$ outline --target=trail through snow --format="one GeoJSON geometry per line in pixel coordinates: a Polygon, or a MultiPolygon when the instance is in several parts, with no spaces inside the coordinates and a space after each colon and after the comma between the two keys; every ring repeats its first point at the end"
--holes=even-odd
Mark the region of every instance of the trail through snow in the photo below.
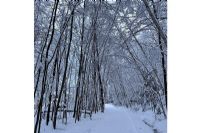
{"type": "Polygon", "coordinates": [[[50,124],[47,128],[45,125],[41,125],[45,127],[41,129],[41,133],[154,133],[152,128],[145,124],[142,120],[142,118],[141,113],[133,112],[123,107],[116,107],[110,104],[106,104],[104,113],[98,113],[93,115],[91,121],[89,118],[83,119],[75,124],[74,121],[70,120],[67,125],[62,124],[58,124],[58,128],[55,130],[53,130],[51,125],[50,124]]]}

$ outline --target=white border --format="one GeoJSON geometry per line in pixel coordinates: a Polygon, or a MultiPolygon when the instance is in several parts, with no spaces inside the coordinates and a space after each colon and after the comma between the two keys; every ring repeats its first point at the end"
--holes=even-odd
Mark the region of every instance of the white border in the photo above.
{"type": "Polygon", "coordinates": [[[200,133],[199,121],[200,119],[200,58],[200,54],[199,56],[200,50],[200,21],[199,17],[200,1],[190,0],[189,1],[183,0],[169,0],[168,3],[168,40],[169,38],[168,45],[168,85],[169,91],[168,95],[169,103],[168,133],[200,133]]]}
{"type": "Polygon", "coordinates": [[[34,119],[33,114],[33,67],[34,64],[33,59],[33,47],[34,49],[33,40],[33,24],[34,16],[33,12],[34,4],[34,0],[4,0],[0,2],[0,56],[0,110],[0,133],[29,133],[33,132],[34,119]]]}
{"type": "MultiPolygon", "coordinates": [[[[34,0],[5,0],[0,3],[0,49],[0,123],[0,133],[29,133],[33,132],[33,127],[34,123],[33,116],[33,51],[33,12],[34,0]]],[[[168,18],[168,64],[169,102],[168,133],[196,133],[200,132],[199,124],[200,118],[200,63],[200,40],[200,22],[199,17],[200,1],[190,0],[189,1],[183,0],[168,0],[168,9],[169,13],[168,18]]]]}

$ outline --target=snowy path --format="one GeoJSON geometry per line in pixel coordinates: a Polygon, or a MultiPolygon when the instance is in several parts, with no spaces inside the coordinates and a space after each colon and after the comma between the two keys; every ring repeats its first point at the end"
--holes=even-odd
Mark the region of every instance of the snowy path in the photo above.
{"type": "Polygon", "coordinates": [[[133,112],[125,108],[121,107],[116,107],[112,105],[108,104],[107,104],[105,108],[105,113],[98,113],[93,115],[92,120],[87,119],[83,119],[75,124],[74,121],[69,122],[67,125],[59,124],[57,129],[55,130],[50,129],[50,127],[46,128],[47,129],[42,129],[42,133],[153,133],[153,130],[143,122],[141,118],[141,113],[140,116],[137,112],[133,112]]]}

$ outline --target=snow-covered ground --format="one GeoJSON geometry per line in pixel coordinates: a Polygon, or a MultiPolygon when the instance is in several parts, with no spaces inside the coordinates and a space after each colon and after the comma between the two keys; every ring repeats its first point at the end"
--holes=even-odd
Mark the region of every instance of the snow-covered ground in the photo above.
{"type": "Polygon", "coordinates": [[[155,116],[154,115],[151,111],[145,112],[138,111],[136,112],[123,107],[118,107],[114,106],[111,104],[106,104],[104,113],[101,113],[93,114],[92,119],[91,121],[90,118],[83,119],[75,124],[73,119],[68,120],[68,121],[67,125],[65,125],[60,122],[58,122],[57,129],[53,131],[52,125],[46,126],[44,122],[43,124],[42,122],[41,133],[166,133],[167,131],[167,125],[166,120],[160,120],[162,121],[155,120],[155,116]]]}

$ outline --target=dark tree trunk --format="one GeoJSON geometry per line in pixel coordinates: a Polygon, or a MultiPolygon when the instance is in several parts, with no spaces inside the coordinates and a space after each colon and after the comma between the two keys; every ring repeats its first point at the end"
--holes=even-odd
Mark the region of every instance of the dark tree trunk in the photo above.
{"type": "Polygon", "coordinates": [[[50,92],[49,98],[48,109],[46,120],[46,125],[48,125],[50,117],[51,104],[51,98],[52,96],[50,92]]]}
{"type": "Polygon", "coordinates": [[[54,117],[53,122],[53,126],[54,130],[56,128],[57,114],[59,106],[59,105],[61,98],[65,83],[66,79],[67,70],[68,66],[69,56],[71,45],[72,40],[73,28],[74,13],[75,7],[72,12],[71,23],[70,35],[68,47],[67,53],[65,61],[65,66],[64,73],[62,81],[61,88],[58,98],[57,104],[56,105],[54,117]]]}

